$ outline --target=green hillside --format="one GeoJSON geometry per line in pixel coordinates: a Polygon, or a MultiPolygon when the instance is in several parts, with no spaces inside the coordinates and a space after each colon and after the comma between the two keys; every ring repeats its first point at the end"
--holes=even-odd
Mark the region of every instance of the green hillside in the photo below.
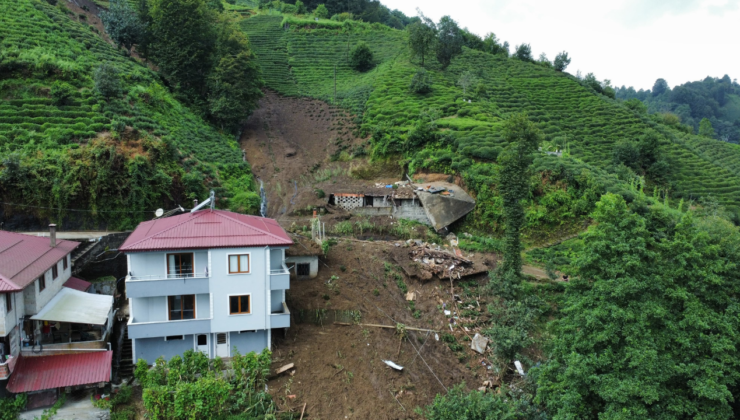
{"type": "Polygon", "coordinates": [[[129,228],[151,217],[151,211],[160,207],[170,208],[206,196],[208,190],[214,188],[224,204],[240,207],[255,205],[254,186],[248,164],[243,162],[237,143],[231,138],[219,133],[175,99],[163,85],[158,75],[133,58],[126,57],[102,39],[84,18],[73,13],[61,1],[55,6],[40,0],[0,1],[0,103],[0,158],[3,163],[0,181],[3,202],[20,204],[4,206],[6,215],[21,212],[90,226],[103,224],[111,228],[129,228]],[[95,90],[94,73],[103,62],[119,68],[120,93],[107,99],[95,90]],[[88,212],[73,212],[58,209],[84,209],[88,212]]]}
{"type": "MultiPolygon", "coordinates": [[[[480,174],[496,175],[491,165],[503,145],[499,125],[512,113],[525,112],[546,135],[546,149],[565,149],[567,158],[541,157],[538,164],[541,170],[557,173],[550,184],[558,183],[558,177],[568,178],[570,187],[582,188],[591,181],[577,179],[585,167],[598,182],[600,192],[609,188],[624,189],[631,180],[608,174],[616,142],[636,139],[653,129],[660,134],[660,148],[671,170],[666,183],[656,185],[661,196],[667,192],[670,199],[696,200],[710,195],[735,212],[740,208],[740,147],[680,132],[633,111],[618,101],[596,93],[574,77],[541,65],[465,48],[445,70],[434,64],[430,69],[434,80],[432,93],[424,95],[412,93],[408,86],[419,65],[409,57],[406,32],[362,23],[346,23],[331,28],[328,24],[294,23],[286,30],[281,16],[257,15],[244,21],[242,26],[247,33],[265,71],[265,79],[268,87],[286,95],[305,95],[333,102],[334,66],[337,70],[337,101],[360,116],[364,133],[372,135],[372,153],[377,157],[401,154],[406,157],[412,170],[424,168],[461,174],[472,187],[482,190],[496,183],[495,178],[479,179],[480,174]],[[347,65],[347,50],[361,40],[367,41],[376,57],[376,67],[365,73],[356,72],[347,65]],[[437,128],[435,135],[419,140],[416,131],[422,113],[440,115],[433,123],[437,128]],[[471,72],[481,85],[465,96],[457,82],[465,71],[471,72]]],[[[529,207],[535,219],[539,199],[529,207]]],[[[493,220],[478,220],[482,226],[495,225],[493,220]]],[[[548,191],[534,191],[535,195],[547,195],[548,191]]]]}

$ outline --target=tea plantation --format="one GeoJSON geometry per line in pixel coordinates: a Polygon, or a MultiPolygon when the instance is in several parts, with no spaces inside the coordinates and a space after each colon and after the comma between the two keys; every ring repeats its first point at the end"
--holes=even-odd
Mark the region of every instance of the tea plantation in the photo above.
{"type": "Polygon", "coordinates": [[[0,185],[6,215],[21,212],[86,226],[105,226],[112,229],[132,228],[138,221],[149,219],[154,209],[188,203],[191,198],[203,198],[212,187],[223,200],[234,208],[249,210],[256,198],[249,166],[243,162],[237,143],[231,138],[219,133],[175,99],[163,85],[158,75],[134,59],[127,57],[102,40],[96,29],[67,9],[62,1],[53,6],[44,0],[0,1],[0,104],[0,155],[4,168],[0,175],[0,185]],[[118,91],[106,97],[95,89],[94,73],[104,63],[119,70],[113,82],[118,91]],[[88,210],[72,212],[64,209],[88,210]]]}
{"type": "MultiPolygon", "coordinates": [[[[656,185],[659,197],[697,201],[710,195],[733,212],[740,210],[740,146],[680,132],[629,109],[620,102],[597,93],[572,76],[544,66],[466,48],[444,69],[437,64],[426,65],[433,78],[432,92],[425,94],[412,93],[408,86],[419,65],[408,53],[406,32],[354,21],[338,22],[287,17],[275,14],[259,14],[243,21],[242,26],[248,35],[263,67],[268,87],[286,95],[304,95],[334,102],[334,71],[336,67],[336,104],[352,110],[366,135],[373,134],[369,144],[375,157],[404,155],[412,171],[424,168],[460,174],[474,190],[495,187],[495,168],[489,167],[504,145],[500,133],[501,122],[513,113],[525,112],[545,134],[545,149],[566,151],[561,158],[540,158],[539,170],[559,176],[542,175],[554,183],[567,178],[566,184],[575,188],[575,180],[585,169],[602,192],[607,189],[628,190],[627,184],[636,182],[607,173],[612,166],[615,144],[621,140],[636,140],[652,129],[659,133],[661,152],[669,165],[668,182],[656,185]],[[368,43],[375,57],[375,67],[363,74],[348,65],[348,51],[360,40],[368,43]],[[432,123],[435,134],[418,142],[414,129],[425,119],[432,123]],[[464,72],[471,72],[476,82],[464,93],[458,82],[464,72]]],[[[533,186],[533,201],[528,210],[531,215],[542,200],[537,197],[547,193],[533,186]]],[[[493,219],[477,219],[480,227],[497,226],[493,219]]],[[[591,182],[584,178],[576,189],[583,187],[591,182]]]]}

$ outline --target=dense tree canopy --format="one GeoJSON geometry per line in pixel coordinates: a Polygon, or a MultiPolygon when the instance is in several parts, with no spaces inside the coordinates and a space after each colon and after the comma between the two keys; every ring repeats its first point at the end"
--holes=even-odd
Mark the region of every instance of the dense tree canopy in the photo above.
{"type": "Polygon", "coordinates": [[[740,291],[740,272],[736,269],[740,255],[740,236],[736,227],[719,218],[696,220],[691,214],[636,202],[632,211],[621,196],[605,194],[593,214],[596,224],[585,233],[583,253],[575,262],[579,277],[568,288],[563,312],[564,318],[556,323],[554,347],[551,359],[541,373],[538,397],[549,409],[554,419],[726,419],[731,418],[732,390],[740,378],[740,303],[737,298],[740,291]]]}
{"type": "Polygon", "coordinates": [[[436,26],[432,20],[422,15],[421,14],[421,19],[417,22],[410,24],[407,28],[409,36],[409,47],[413,56],[418,57],[422,68],[425,64],[426,58],[430,55],[434,48],[436,42],[437,32],[436,26]]]}
{"type": "Polygon", "coordinates": [[[438,61],[444,66],[448,66],[452,58],[462,52],[463,40],[463,34],[457,23],[450,16],[443,16],[437,25],[437,34],[436,53],[438,61]]]}
{"type": "Polygon", "coordinates": [[[102,12],[100,16],[106,31],[113,41],[120,47],[122,46],[130,51],[133,45],[140,42],[144,33],[145,27],[144,23],[140,20],[134,9],[124,0],[111,0],[109,10],[102,12]]]}
{"type": "Polygon", "coordinates": [[[571,61],[571,59],[566,51],[563,51],[557,55],[553,63],[554,67],[557,71],[563,71],[567,68],[571,61]]]}
{"type": "Polygon", "coordinates": [[[514,57],[520,60],[529,62],[534,61],[530,44],[524,43],[517,46],[515,50],[514,57]]]}

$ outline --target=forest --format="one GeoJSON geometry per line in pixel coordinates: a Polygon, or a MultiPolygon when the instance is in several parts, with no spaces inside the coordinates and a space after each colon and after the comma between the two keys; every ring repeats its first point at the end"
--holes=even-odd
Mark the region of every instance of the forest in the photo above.
{"type": "Polygon", "coordinates": [[[616,90],[616,97],[626,101],[635,100],[642,101],[648,112],[655,114],[661,114],[665,120],[673,120],[692,127],[694,132],[704,136],[727,142],[740,143],[740,86],[736,79],[731,80],[727,74],[721,78],[708,77],[701,81],[690,82],[679,85],[671,89],[665,79],[657,79],[652,89],[635,91],[632,87],[627,88],[623,86],[616,90]]]}
{"type": "MultiPolygon", "coordinates": [[[[492,32],[479,36],[446,15],[436,23],[421,12],[411,18],[376,1],[110,0],[101,16],[104,33],[60,0],[0,1],[0,184],[5,219],[24,213],[72,226],[130,229],[159,207],[170,208],[216,190],[219,207],[254,215],[260,206],[257,183],[237,141],[244,125],[267,90],[283,96],[320,100],[353,115],[352,136],[363,140],[358,147],[336,138],[337,152],[328,159],[394,165],[407,174],[440,173],[457,178],[478,202],[474,211],[453,227],[465,251],[499,253],[504,261],[490,274],[482,292],[490,299],[484,335],[497,344],[487,362],[513,371],[515,359],[528,368],[518,387],[501,386],[496,394],[461,383],[414,412],[427,419],[730,419],[740,414],[740,280],[737,265],[740,248],[740,86],[727,76],[670,87],[662,78],[648,91],[612,86],[612,81],[567,72],[571,59],[565,47],[556,57],[533,56],[530,43],[511,46],[492,32]],[[521,270],[525,261],[540,264],[549,274],[570,273],[570,282],[533,283],[521,270]]],[[[235,358],[241,374],[229,378],[217,376],[223,367],[191,353],[154,369],[139,364],[136,375],[144,386],[143,401],[153,418],[171,418],[173,412],[242,419],[259,403],[259,416],[276,416],[276,407],[263,390],[270,353],[235,358]],[[193,394],[209,395],[220,404],[203,405],[193,394]]]]}

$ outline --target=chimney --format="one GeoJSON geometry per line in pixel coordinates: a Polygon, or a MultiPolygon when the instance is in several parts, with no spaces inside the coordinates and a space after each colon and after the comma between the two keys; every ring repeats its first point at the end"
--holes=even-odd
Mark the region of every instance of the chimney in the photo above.
{"type": "Polygon", "coordinates": [[[56,224],[51,224],[49,225],[50,233],[50,245],[51,247],[55,247],[56,245],[56,224]]]}
{"type": "Polygon", "coordinates": [[[193,199],[193,208],[197,207],[198,205],[198,199],[193,199]]]}

